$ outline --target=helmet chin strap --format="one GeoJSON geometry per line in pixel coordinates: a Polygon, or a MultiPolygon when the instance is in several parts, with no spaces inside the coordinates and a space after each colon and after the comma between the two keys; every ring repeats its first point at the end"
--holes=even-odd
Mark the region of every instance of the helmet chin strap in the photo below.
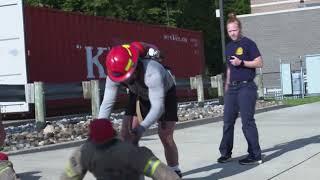
{"type": "Polygon", "coordinates": [[[131,77],[125,82],[129,85],[130,85],[134,84],[135,80],[135,78],[131,77]]]}

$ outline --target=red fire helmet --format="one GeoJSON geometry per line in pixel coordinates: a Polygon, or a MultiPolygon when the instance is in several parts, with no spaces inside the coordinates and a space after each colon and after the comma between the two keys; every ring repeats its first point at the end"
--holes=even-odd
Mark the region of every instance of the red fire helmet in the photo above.
{"type": "Polygon", "coordinates": [[[137,62],[139,57],[139,50],[135,46],[129,45],[125,44],[127,45],[116,46],[111,49],[106,58],[106,66],[109,78],[113,81],[116,82],[122,82],[128,79],[134,72],[137,66],[137,62]]]}

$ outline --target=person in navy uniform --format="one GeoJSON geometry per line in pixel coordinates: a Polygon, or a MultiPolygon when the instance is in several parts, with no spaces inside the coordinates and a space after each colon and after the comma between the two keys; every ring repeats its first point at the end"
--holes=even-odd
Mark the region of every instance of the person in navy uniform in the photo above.
{"type": "Polygon", "coordinates": [[[254,117],[257,94],[257,87],[254,81],[256,73],[256,68],[261,68],[263,64],[262,58],[255,42],[241,34],[241,22],[236,17],[234,13],[230,13],[227,23],[227,31],[229,36],[232,41],[226,45],[226,50],[227,64],[225,90],[224,111],[224,116],[223,135],[219,149],[222,156],[217,161],[220,163],[228,162],[231,158],[233,146],[234,134],[234,125],[239,113],[242,121],[242,129],[248,144],[248,155],[246,158],[239,160],[239,164],[258,164],[262,163],[261,155],[261,151],[259,143],[258,133],[254,117]]]}

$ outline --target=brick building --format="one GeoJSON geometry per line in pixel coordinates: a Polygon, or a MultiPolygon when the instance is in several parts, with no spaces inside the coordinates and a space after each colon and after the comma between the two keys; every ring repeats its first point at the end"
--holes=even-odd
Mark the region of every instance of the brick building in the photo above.
{"type": "Polygon", "coordinates": [[[298,0],[251,0],[252,14],[238,16],[243,24],[243,34],[254,40],[257,44],[262,54],[264,61],[264,67],[262,71],[264,75],[264,86],[267,88],[281,88],[280,75],[280,61],[291,64],[293,70],[298,70],[300,67],[299,57],[303,59],[305,55],[316,54],[320,54],[320,0],[304,0],[303,3],[298,0]]]}

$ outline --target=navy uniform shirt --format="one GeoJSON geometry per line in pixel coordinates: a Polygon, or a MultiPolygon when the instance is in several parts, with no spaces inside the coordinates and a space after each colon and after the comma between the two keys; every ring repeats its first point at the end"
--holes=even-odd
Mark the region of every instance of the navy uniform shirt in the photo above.
{"type": "Polygon", "coordinates": [[[259,51],[255,42],[250,39],[246,37],[240,37],[242,38],[238,41],[232,41],[227,44],[226,49],[226,54],[228,67],[230,68],[230,82],[235,81],[253,81],[255,77],[256,73],[256,72],[255,68],[249,68],[241,66],[233,66],[230,61],[232,59],[231,56],[235,56],[239,58],[240,60],[249,61],[253,61],[253,60],[261,55],[259,51]]]}

